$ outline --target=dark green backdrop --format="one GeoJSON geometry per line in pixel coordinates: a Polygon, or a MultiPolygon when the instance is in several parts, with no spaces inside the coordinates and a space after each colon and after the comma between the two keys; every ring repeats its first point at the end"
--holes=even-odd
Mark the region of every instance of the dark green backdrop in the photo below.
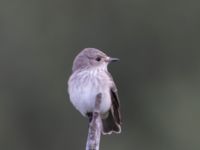
{"type": "Polygon", "coordinates": [[[95,47],[103,50],[108,54],[121,59],[120,63],[110,64],[109,69],[118,85],[122,108],[123,122],[123,131],[121,135],[102,136],[101,150],[200,150],[200,45],[200,2],[196,0],[126,0],[48,0],[0,0],[0,150],[79,150],[84,149],[86,140],[88,127],[87,120],[80,115],[72,106],[67,95],[67,81],[70,74],[73,59],[80,50],[86,47],[95,47]]]}

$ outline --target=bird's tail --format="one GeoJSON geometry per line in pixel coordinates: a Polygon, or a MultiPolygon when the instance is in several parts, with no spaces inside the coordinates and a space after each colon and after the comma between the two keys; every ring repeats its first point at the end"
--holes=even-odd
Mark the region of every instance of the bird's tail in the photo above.
{"type": "Polygon", "coordinates": [[[111,108],[108,113],[107,117],[104,119],[102,119],[102,134],[111,134],[112,132],[116,133],[120,133],[121,131],[121,126],[119,121],[118,120],[119,116],[117,115],[121,115],[115,112],[114,113],[112,108],[111,108]]]}

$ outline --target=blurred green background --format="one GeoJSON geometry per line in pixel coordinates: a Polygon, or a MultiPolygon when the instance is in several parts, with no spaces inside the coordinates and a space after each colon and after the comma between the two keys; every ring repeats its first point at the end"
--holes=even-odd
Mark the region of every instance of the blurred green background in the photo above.
{"type": "Polygon", "coordinates": [[[88,126],[87,119],[83,118],[74,108],[69,101],[67,90],[67,81],[71,71],[72,62],[77,53],[85,47],[97,47],[111,56],[120,58],[120,62],[108,66],[118,86],[122,106],[123,124],[123,131],[121,135],[102,136],[101,145],[101,150],[200,150],[200,37],[200,2],[196,0],[175,0],[171,1],[157,0],[105,0],[80,0],[76,1],[72,0],[17,0],[0,0],[0,150],[80,150],[85,148],[88,126]]]}

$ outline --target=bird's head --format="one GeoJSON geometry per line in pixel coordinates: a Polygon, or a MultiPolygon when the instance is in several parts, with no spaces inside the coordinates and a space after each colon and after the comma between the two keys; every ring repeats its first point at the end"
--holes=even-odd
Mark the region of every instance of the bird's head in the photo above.
{"type": "Polygon", "coordinates": [[[89,68],[97,67],[98,68],[107,69],[107,65],[111,62],[114,62],[120,60],[117,58],[112,58],[106,55],[106,54],[99,50],[94,48],[86,48],[82,50],[76,57],[73,63],[73,69],[72,67],[73,72],[80,69],[89,68]]]}

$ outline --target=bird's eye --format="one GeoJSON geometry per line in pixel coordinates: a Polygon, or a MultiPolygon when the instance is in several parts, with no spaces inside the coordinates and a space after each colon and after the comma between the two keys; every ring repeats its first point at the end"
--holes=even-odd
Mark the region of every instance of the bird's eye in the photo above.
{"type": "Polygon", "coordinates": [[[101,61],[101,59],[102,58],[98,57],[97,56],[96,61],[101,61]]]}

